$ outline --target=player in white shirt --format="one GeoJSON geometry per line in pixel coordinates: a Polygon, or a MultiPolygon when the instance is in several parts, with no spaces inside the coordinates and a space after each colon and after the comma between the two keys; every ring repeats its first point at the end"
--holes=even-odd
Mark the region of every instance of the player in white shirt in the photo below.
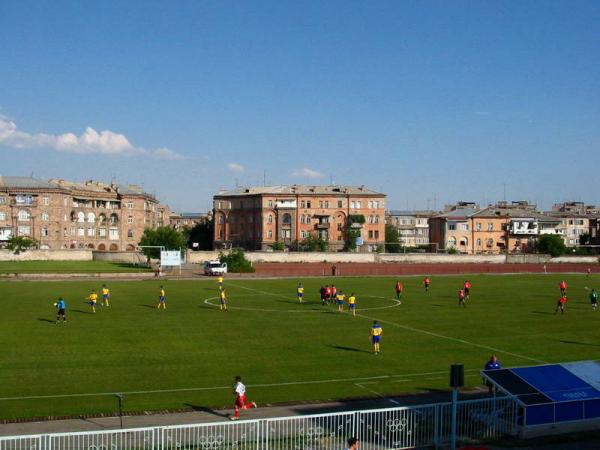
{"type": "Polygon", "coordinates": [[[232,420],[236,420],[240,418],[239,413],[240,409],[258,408],[255,402],[248,402],[246,395],[246,387],[242,382],[240,376],[236,376],[235,379],[234,394],[236,398],[234,408],[234,415],[229,418],[232,420]]]}

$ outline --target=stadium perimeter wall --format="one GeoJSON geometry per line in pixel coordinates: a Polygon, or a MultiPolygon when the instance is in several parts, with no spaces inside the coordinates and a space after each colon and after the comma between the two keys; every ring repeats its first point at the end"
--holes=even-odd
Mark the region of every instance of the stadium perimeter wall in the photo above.
{"type": "Polygon", "coordinates": [[[29,250],[16,254],[10,250],[0,250],[0,261],[83,261],[92,261],[92,251],[84,249],[70,249],[68,250],[29,250]]]}

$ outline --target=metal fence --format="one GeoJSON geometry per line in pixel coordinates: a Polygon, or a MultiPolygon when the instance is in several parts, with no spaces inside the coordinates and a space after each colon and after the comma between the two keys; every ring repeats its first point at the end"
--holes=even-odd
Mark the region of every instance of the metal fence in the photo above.
{"type": "MultiPolygon", "coordinates": [[[[173,450],[196,449],[201,450],[242,449],[295,450],[339,450],[344,448],[348,437],[358,437],[364,450],[400,449],[419,447],[437,447],[449,442],[450,436],[451,403],[427,405],[255,420],[117,430],[8,437],[0,437],[0,450],[173,450]]],[[[509,397],[462,401],[458,403],[458,440],[467,441],[493,440],[518,433],[518,404],[509,397]]]]}

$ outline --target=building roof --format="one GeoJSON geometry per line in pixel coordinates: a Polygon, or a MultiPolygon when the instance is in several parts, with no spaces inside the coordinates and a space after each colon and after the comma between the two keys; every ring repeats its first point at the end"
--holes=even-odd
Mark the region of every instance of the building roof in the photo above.
{"type": "Polygon", "coordinates": [[[523,209],[512,207],[503,208],[503,207],[492,206],[483,209],[473,214],[474,217],[515,218],[534,219],[541,222],[557,222],[554,218],[529,209],[523,209]]]}
{"type": "Polygon", "coordinates": [[[9,188],[25,189],[29,188],[46,189],[55,189],[58,187],[52,184],[47,181],[30,177],[14,176],[0,176],[0,187],[9,188]]]}
{"type": "Polygon", "coordinates": [[[204,218],[208,216],[209,214],[205,212],[182,212],[180,213],[173,213],[172,212],[171,217],[190,218],[204,218]]]}
{"type": "Polygon", "coordinates": [[[265,195],[337,195],[341,194],[362,195],[385,196],[384,194],[371,190],[363,186],[329,185],[281,185],[279,186],[268,186],[240,187],[233,190],[223,190],[218,192],[215,196],[242,196],[265,195]]]}
{"type": "Polygon", "coordinates": [[[457,220],[462,220],[466,219],[470,217],[479,211],[479,209],[473,208],[460,208],[453,210],[440,214],[434,217],[444,218],[450,220],[454,219],[457,220]]]}
{"type": "Polygon", "coordinates": [[[439,213],[432,210],[389,210],[386,215],[393,216],[422,216],[431,217],[439,213]]]}

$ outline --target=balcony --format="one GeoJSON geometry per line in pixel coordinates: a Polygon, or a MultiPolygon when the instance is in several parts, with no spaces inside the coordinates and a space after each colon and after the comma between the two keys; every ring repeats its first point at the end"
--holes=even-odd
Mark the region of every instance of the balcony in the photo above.
{"type": "Polygon", "coordinates": [[[316,229],[326,230],[329,229],[331,224],[328,222],[318,222],[320,223],[316,223],[315,228],[316,226],[316,229]]]}
{"type": "Polygon", "coordinates": [[[12,206],[23,207],[37,207],[38,203],[37,199],[34,199],[30,201],[18,201],[14,199],[13,198],[10,202],[11,207],[12,206]]]}

